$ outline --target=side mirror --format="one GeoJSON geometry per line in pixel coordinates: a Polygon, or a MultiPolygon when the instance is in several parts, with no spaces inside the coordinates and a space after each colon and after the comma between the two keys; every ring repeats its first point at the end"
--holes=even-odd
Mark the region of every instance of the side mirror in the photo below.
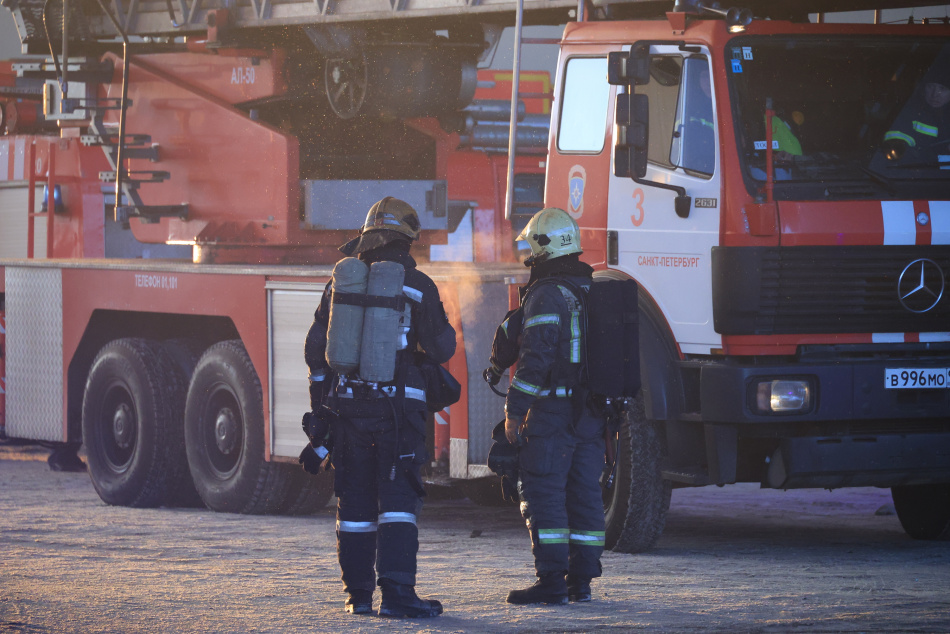
{"type": "Polygon", "coordinates": [[[648,142],[649,116],[649,104],[647,95],[624,93],[616,95],[616,113],[617,135],[615,146],[614,167],[614,175],[621,177],[643,178],[646,174],[648,142]]]}
{"type": "Polygon", "coordinates": [[[634,46],[629,53],[625,52],[609,52],[608,57],[608,83],[612,85],[621,85],[626,86],[649,84],[650,76],[650,67],[649,46],[646,47],[647,54],[643,53],[643,47],[634,46]]]}
{"type": "MultiPolygon", "coordinates": [[[[617,130],[614,151],[614,175],[620,177],[630,177],[636,182],[647,186],[675,191],[677,195],[674,205],[677,215],[684,218],[689,216],[691,200],[682,186],[644,180],[646,175],[649,140],[649,99],[647,95],[633,93],[633,86],[649,84],[651,77],[651,65],[650,46],[656,44],[685,46],[685,42],[651,41],[642,40],[633,44],[629,53],[615,52],[608,53],[608,82],[612,85],[626,86],[626,92],[617,95],[615,112],[617,130]]],[[[673,85],[680,81],[679,74],[665,68],[669,84],[658,77],[657,81],[665,85],[673,85]]]]}

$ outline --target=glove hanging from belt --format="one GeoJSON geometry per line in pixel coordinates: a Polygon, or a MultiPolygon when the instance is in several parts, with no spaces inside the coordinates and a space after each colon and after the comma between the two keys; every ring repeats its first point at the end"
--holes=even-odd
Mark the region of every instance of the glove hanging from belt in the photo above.
{"type": "Polygon", "coordinates": [[[519,502],[519,495],[517,489],[517,484],[519,476],[519,446],[508,441],[505,432],[505,421],[503,420],[495,426],[492,433],[493,443],[490,449],[487,462],[489,469],[501,478],[502,494],[504,499],[511,502],[519,502]]]}

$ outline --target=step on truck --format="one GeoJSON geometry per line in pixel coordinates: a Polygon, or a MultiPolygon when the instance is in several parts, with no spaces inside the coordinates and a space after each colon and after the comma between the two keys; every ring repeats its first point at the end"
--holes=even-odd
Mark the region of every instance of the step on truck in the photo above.
{"type": "Polygon", "coordinates": [[[12,6],[25,51],[2,76],[7,134],[0,141],[0,223],[17,229],[27,252],[0,262],[6,345],[5,435],[85,446],[93,482],[105,502],[138,506],[202,503],[219,512],[305,512],[327,502],[328,482],[302,478],[294,460],[303,443],[298,420],[307,403],[301,344],[339,245],[381,195],[402,196],[422,212],[424,237],[416,254],[439,285],[451,320],[465,342],[448,366],[463,383],[463,401],[432,417],[432,479],[476,486],[490,483],[485,460],[501,402],[480,382],[493,328],[525,275],[510,237],[540,203],[567,210],[581,225],[585,258],[603,276],[637,280],[643,386],[608,448],[604,496],[608,546],[625,553],[649,549],[662,533],[672,487],[757,482],[768,488],[890,486],[898,517],[911,537],[950,538],[950,306],[944,288],[950,269],[950,156],[940,125],[919,114],[950,53],[950,28],[942,24],[843,24],[809,20],[809,11],[854,8],[844,3],[751,1],[735,8],[696,2],[483,2],[475,3],[356,2],[184,3],[52,3],[44,26],[44,2],[20,0],[12,6]],[[471,174],[452,157],[463,143],[492,136],[472,130],[480,65],[491,56],[504,25],[530,23],[564,24],[545,141],[514,178],[512,214],[482,208],[471,192],[453,200],[453,180],[471,174]],[[466,264],[448,263],[452,247],[467,240],[466,264]]]}

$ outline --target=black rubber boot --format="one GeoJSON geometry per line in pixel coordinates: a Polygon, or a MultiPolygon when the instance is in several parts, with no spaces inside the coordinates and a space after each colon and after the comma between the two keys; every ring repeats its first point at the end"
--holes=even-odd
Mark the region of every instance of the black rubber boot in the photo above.
{"type": "Polygon", "coordinates": [[[568,599],[572,602],[591,602],[591,595],[590,578],[575,576],[569,574],[567,578],[567,587],[568,599]]]}
{"type": "Polygon", "coordinates": [[[86,472],[86,465],[78,455],[80,444],[66,443],[58,443],[46,460],[51,471],[60,472],[86,472]]]}
{"type": "Polygon", "coordinates": [[[414,586],[399,584],[386,580],[380,580],[380,586],[382,590],[382,597],[378,613],[381,617],[404,618],[421,618],[434,617],[442,614],[443,608],[439,601],[419,598],[415,593],[414,586]]]}
{"type": "Polygon", "coordinates": [[[372,592],[361,590],[354,590],[349,595],[345,603],[345,612],[349,614],[369,614],[373,612],[373,596],[372,592]]]}
{"type": "Polygon", "coordinates": [[[535,604],[540,603],[562,605],[568,603],[568,591],[564,573],[547,573],[539,577],[537,582],[528,588],[509,591],[506,601],[511,604],[535,604]]]}

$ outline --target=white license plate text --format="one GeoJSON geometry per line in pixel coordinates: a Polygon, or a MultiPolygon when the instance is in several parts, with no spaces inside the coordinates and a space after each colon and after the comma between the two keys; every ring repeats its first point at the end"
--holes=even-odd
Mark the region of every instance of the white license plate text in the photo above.
{"type": "Polygon", "coordinates": [[[885,373],[885,389],[945,389],[950,388],[950,369],[946,368],[886,368],[885,373]]]}

